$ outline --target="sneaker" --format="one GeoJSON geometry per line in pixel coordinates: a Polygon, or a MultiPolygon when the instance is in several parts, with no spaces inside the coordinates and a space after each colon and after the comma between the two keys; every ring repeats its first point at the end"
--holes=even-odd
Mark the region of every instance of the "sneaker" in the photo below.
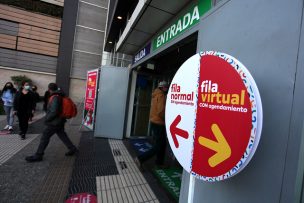
{"type": "Polygon", "coordinates": [[[13,131],[13,127],[11,126],[9,126],[8,129],[9,131],[13,131]]]}
{"type": "Polygon", "coordinates": [[[7,125],[2,129],[6,130],[10,128],[9,127],[11,126],[7,125]]]}
{"type": "Polygon", "coordinates": [[[72,149],[74,150],[70,150],[64,154],[66,155],[64,156],[73,156],[73,155],[78,153],[80,151],[77,149],[72,149]]]}
{"type": "Polygon", "coordinates": [[[43,160],[43,157],[39,155],[35,154],[36,155],[28,156],[24,159],[28,162],[38,162],[43,160]]]}

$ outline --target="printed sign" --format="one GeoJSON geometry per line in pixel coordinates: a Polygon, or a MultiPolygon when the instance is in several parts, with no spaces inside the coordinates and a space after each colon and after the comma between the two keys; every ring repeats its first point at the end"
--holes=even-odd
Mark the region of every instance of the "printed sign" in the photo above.
{"type": "Polygon", "coordinates": [[[176,157],[185,170],[199,178],[208,181],[219,181],[231,177],[241,171],[248,163],[252,157],[257,147],[260,138],[262,126],[262,106],[259,92],[254,80],[245,66],[232,56],[223,53],[212,51],[208,51],[194,55],[183,64],[177,72],[171,84],[167,98],[166,115],[166,127],[169,143],[176,157]]]}
{"type": "Polygon", "coordinates": [[[99,70],[98,69],[94,69],[87,72],[87,76],[86,91],[84,106],[84,120],[83,124],[90,129],[93,130],[94,126],[95,114],[95,106],[97,89],[97,85],[99,74],[98,75],[99,70]]]}
{"type": "Polygon", "coordinates": [[[182,168],[169,168],[165,169],[154,169],[153,171],[156,176],[160,181],[161,183],[166,189],[172,195],[176,201],[178,201],[180,194],[181,183],[182,175],[182,168]]]}
{"type": "Polygon", "coordinates": [[[190,7],[187,12],[184,13],[177,21],[173,23],[165,29],[158,35],[153,40],[153,48],[154,52],[156,50],[165,44],[178,36],[186,30],[190,28],[199,22],[201,16],[202,16],[211,8],[212,2],[211,0],[199,0],[197,4],[190,6],[190,7]]]}
{"type": "Polygon", "coordinates": [[[97,203],[97,199],[96,196],[88,193],[78,193],[80,194],[76,194],[72,196],[65,201],[65,203],[97,203]]]}
{"type": "Polygon", "coordinates": [[[137,62],[145,57],[150,53],[151,43],[150,43],[146,46],[135,55],[133,62],[133,64],[137,62]]]}
{"type": "Polygon", "coordinates": [[[133,147],[137,153],[139,155],[140,155],[150,150],[151,150],[152,146],[148,141],[147,139],[130,139],[130,142],[133,147]]]}

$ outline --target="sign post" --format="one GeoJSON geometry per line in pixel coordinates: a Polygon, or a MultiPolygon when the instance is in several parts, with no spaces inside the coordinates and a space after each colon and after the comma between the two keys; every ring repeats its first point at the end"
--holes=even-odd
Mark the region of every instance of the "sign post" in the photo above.
{"type": "Polygon", "coordinates": [[[194,177],[208,182],[221,181],[231,177],[235,175],[245,168],[255,152],[260,139],[262,126],[262,107],[260,95],[254,79],[244,65],[235,58],[227,54],[214,51],[206,51],[195,55],[188,59],[179,69],[173,79],[168,92],[166,110],[166,127],[168,139],[173,152],[177,159],[186,171],[191,174],[190,179],[188,202],[193,202],[194,182],[194,177]]]}
{"type": "Polygon", "coordinates": [[[87,76],[86,91],[84,103],[84,111],[83,116],[84,114],[83,121],[83,125],[92,130],[94,129],[95,117],[95,109],[96,101],[95,103],[97,92],[97,86],[99,75],[99,69],[95,69],[87,72],[87,76]]]}

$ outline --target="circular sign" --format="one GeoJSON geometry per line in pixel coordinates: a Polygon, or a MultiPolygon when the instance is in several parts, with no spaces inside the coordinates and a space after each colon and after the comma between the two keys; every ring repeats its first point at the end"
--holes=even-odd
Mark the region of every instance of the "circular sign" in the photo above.
{"type": "Polygon", "coordinates": [[[262,106],[259,92],[254,80],[244,65],[236,59],[228,54],[212,51],[207,51],[195,55],[188,59],[179,69],[173,79],[170,86],[167,98],[166,109],[166,127],[168,139],[173,152],[184,169],[197,177],[206,181],[219,181],[231,177],[241,171],[248,163],[252,157],[258,145],[261,133],[262,125],[262,106]]]}

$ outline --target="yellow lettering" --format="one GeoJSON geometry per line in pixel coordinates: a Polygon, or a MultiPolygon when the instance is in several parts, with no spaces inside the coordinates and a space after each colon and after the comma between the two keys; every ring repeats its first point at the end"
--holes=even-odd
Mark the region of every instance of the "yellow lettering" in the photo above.
{"type": "Polygon", "coordinates": [[[222,103],[225,104],[230,104],[230,94],[223,94],[222,97],[222,103]]]}
{"type": "Polygon", "coordinates": [[[241,93],[241,105],[244,105],[245,95],[245,90],[242,90],[241,93]]]}
{"type": "Polygon", "coordinates": [[[221,95],[218,91],[217,93],[216,96],[217,100],[216,98],[217,102],[217,103],[221,103],[220,97],[221,99],[221,95]]]}
{"type": "Polygon", "coordinates": [[[201,95],[202,97],[202,101],[205,102],[206,102],[207,96],[207,94],[203,94],[201,95]]]}
{"type": "Polygon", "coordinates": [[[232,104],[239,104],[239,95],[237,94],[232,94],[231,103],[232,104]]]}

